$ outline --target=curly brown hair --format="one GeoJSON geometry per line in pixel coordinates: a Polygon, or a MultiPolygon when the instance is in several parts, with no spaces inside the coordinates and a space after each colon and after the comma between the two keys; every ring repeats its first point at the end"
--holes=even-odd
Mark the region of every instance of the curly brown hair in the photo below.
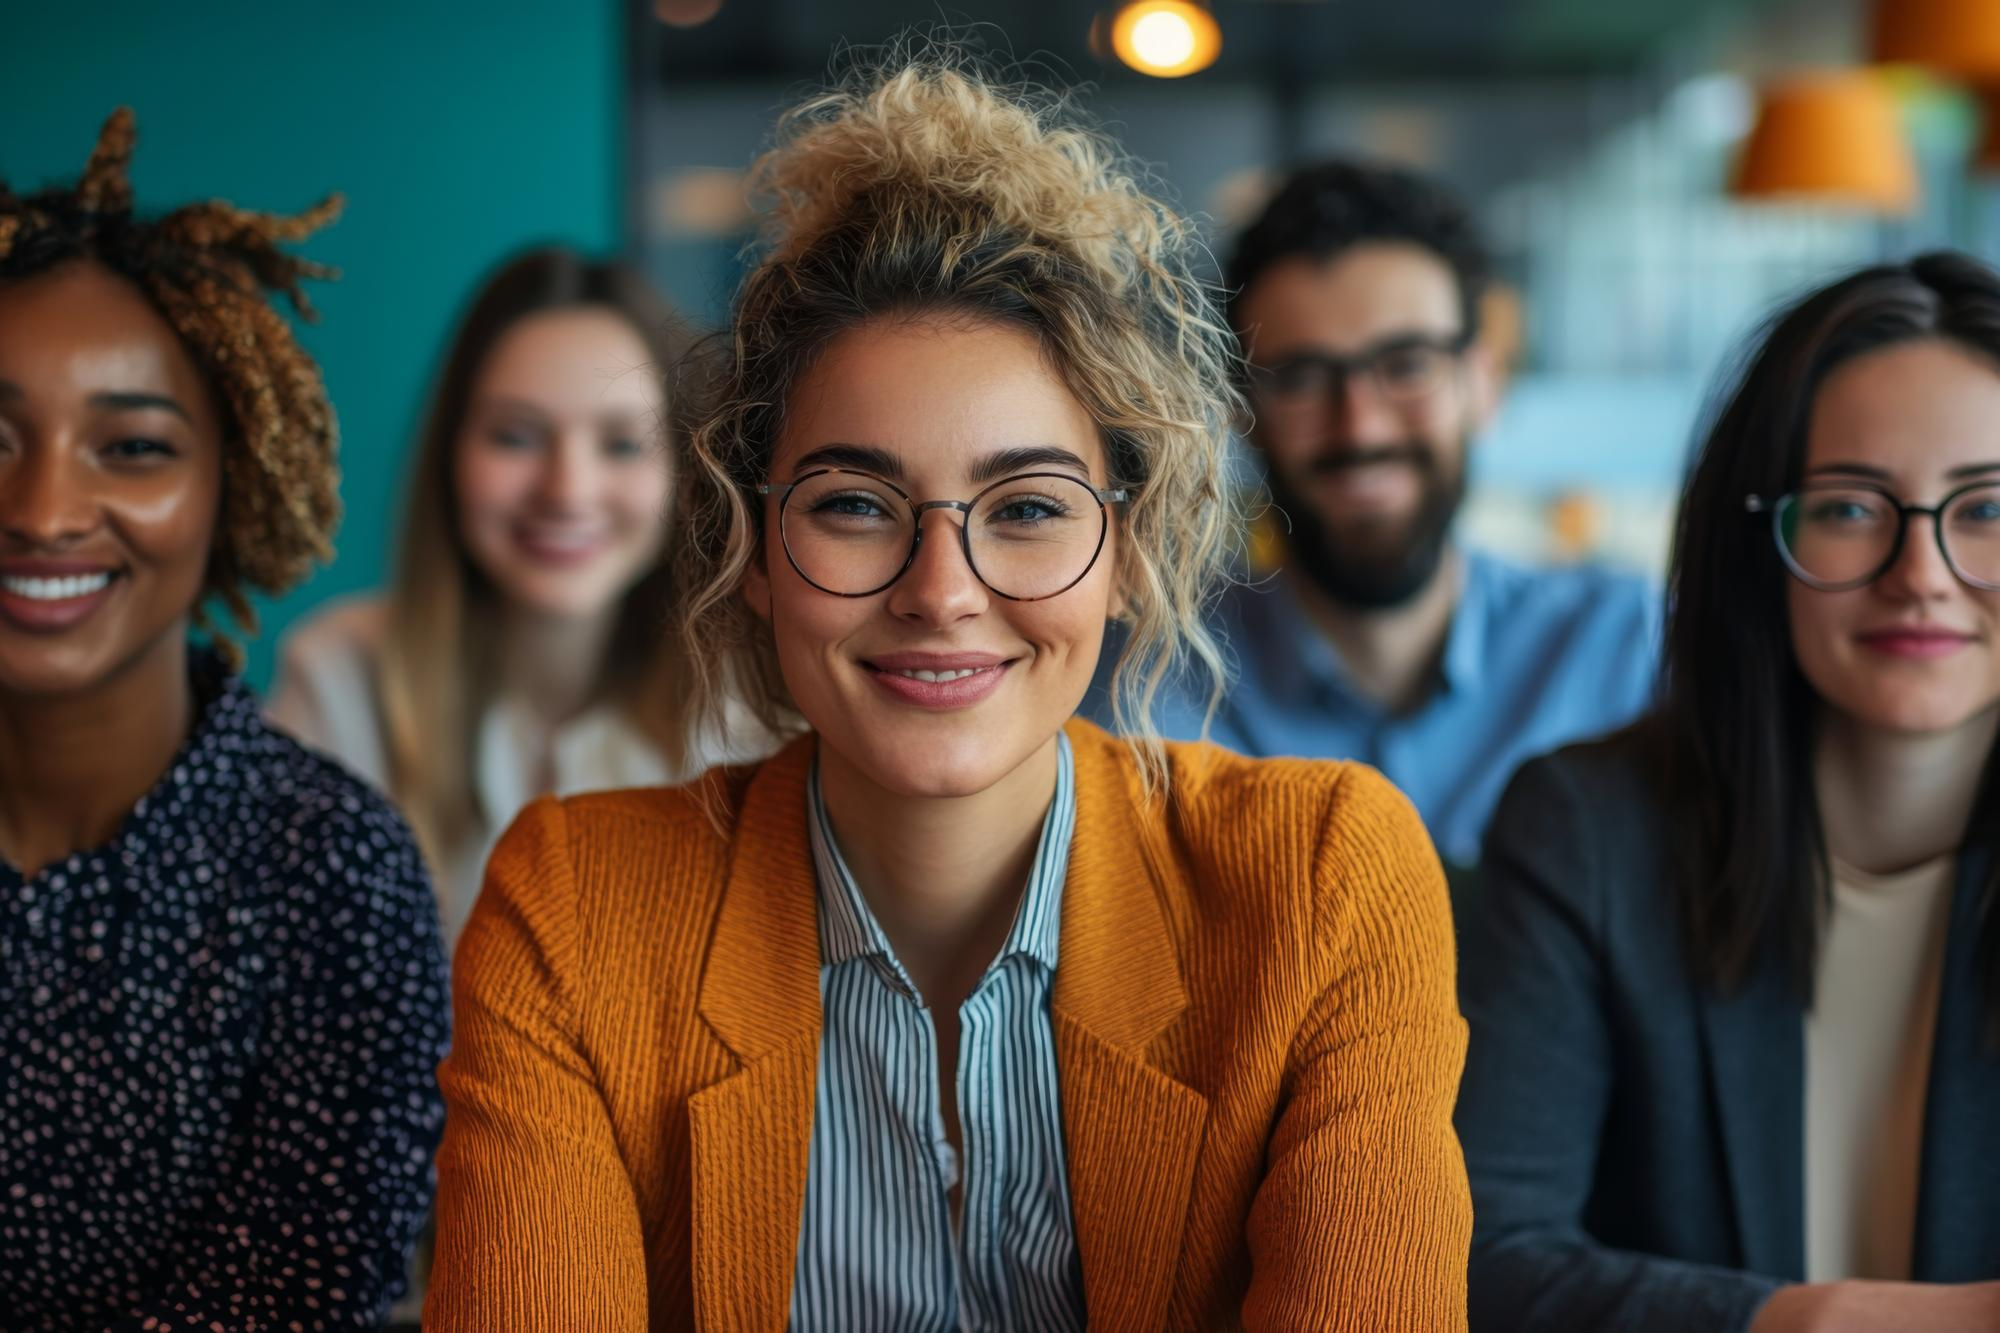
{"type": "MultiPolygon", "coordinates": [[[[332,553],[331,536],[339,517],[336,420],[319,371],[265,291],[282,292],[306,321],[317,317],[298,286],[302,278],[335,278],[335,270],[286,253],[280,245],[302,240],[338,215],[343,201],[335,194],[297,216],[253,213],[219,200],[190,204],[154,219],[135,216],[128,169],[137,135],[132,110],[119,108],[109,116],[78,181],[21,197],[0,180],[0,282],[21,280],[78,260],[95,262],[139,287],[179,334],[211,381],[230,421],[224,442],[222,507],[204,595],[218,598],[245,633],[257,628],[247,590],[276,594],[288,590],[332,553]]],[[[197,606],[194,618],[233,660],[241,655],[197,606]]]]}

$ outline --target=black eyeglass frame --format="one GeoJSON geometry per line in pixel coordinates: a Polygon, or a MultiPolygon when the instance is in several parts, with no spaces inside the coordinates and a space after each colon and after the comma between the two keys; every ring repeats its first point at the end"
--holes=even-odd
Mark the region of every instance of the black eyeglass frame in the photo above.
{"type": "Polygon", "coordinates": [[[1428,386],[1423,392],[1403,398],[1385,388],[1380,378],[1379,364],[1382,358],[1400,351],[1419,349],[1440,353],[1454,360],[1463,356],[1476,340],[1476,334],[1470,330],[1462,330],[1450,336],[1424,335],[1393,339],[1384,345],[1354,356],[1343,357],[1320,353],[1308,353],[1294,356],[1275,366],[1244,362],[1244,384],[1254,397],[1268,397],[1271,391],[1260,383],[1292,366],[1311,365],[1329,372],[1331,378],[1325,396],[1332,397],[1335,385],[1342,394],[1357,375],[1364,377],[1385,400],[1393,402],[1419,402],[1436,392],[1442,383],[1428,386]]]}
{"type": "Polygon", "coordinates": [[[1987,582],[1970,576],[1961,569],[1949,550],[1942,520],[1944,513],[1962,495],[1984,488],[2000,491],[2000,478],[1989,477],[1970,480],[1947,492],[1935,506],[1909,505],[1884,486],[1864,481],[1845,481],[1803,486],[1772,499],[1754,494],[1745,496],[1745,512],[1751,515],[1770,514],[1772,540],[1789,572],[1808,587],[1827,592],[1853,591],[1875,581],[1892,568],[1902,554],[1912,514],[1931,517],[1935,543],[1949,571],[1965,585],[1981,590],[2000,591],[2000,582],[1987,582]],[[1784,539],[1782,528],[1786,506],[1815,491],[1865,491],[1881,496],[1897,514],[1897,531],[1882,562],[1864,578],[1839,581],[1824,581],[1806,572],[1793,557],[1784,539]]]}
{"type": "Polygon", "coordinates": [[[1092,495],[1099,505],[1100,531],[1091,555],[1075,578],[1058,590],[1036,597],[1019,597],[995,587],[979,569],[971,551],[968,522],[962,519],[956,526],[967,566],[982,585],[995,595],[1014,602],[1037,602],[1057,597],[1077,586],[1093,569],[1109,533],[1109,504],[1131,502],[1136,492],[1131,488],[1100,488],[1073,474],[1049,471],[1015,473],[988,484],[967,500],[934,500],[918,502],[894,482],[875,473],[844,467],[816,468],[784,484],[762,483],[752,487],[759,496],[775,496],[778,502],[780,539],[792,568],[810,586],[829,595],[851,599],[877,595],[895,584],[913,566],[923,539],[923,514],[934,509],[956,510],[969,518],[984,495],[1005,486],[1036,478],[1058,479],[1081,487],[1092,495]],[[840,592],[816,582],[800,565],[790,546],[784,522],[790,494],[799,486],[826,475],[850,475],[878,483],[895,492],[910,507],[912,515],[912,540],[906,558],[893,575],[876,587],[863,592],[840,592]]]}

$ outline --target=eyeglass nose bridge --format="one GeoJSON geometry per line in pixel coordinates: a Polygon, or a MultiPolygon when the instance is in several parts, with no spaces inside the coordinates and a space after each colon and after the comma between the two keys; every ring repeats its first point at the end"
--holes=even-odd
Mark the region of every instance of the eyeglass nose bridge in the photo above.
{"type": "Polygon", "coordinates": [[[931,500],[923,502],[910,501],[913,514],[920,520],[924,513],[937,509],[955,510],[968,514],[972,513],[973,505],[972,500],[931,500]]]}
{"type": "Polygon", "coordinates": [[[924,539],[923,516],[931,510],[945,510],[958,511],[966,518],[956,524],[959,544],[969,572],[981,583],[985,581],[972,557],[969,526],[969,519],[974,509],[974,500],[950,500],[937,499],[921,502],[908,500],[912,515],[912,539],[909,553],[897,577],[899,580],[915,564],[924,539]]]}

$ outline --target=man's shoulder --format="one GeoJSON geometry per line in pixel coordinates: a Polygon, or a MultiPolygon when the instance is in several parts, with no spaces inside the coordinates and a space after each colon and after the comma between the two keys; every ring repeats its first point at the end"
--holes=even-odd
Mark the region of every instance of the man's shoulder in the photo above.
{"type": "Polygon", "coordinates": [[[1636,572],[1596,563],[1532,566],[1476,549],[1466,553],[1468,587],[1477,586],[1479,595],[1497,618],[1517,625],[1524,617],[1533,622],[1554,625],[1604,624],[1619,628],[1652,627],[1660,620],[1661,594],[1655,581],[1636,572]]]}

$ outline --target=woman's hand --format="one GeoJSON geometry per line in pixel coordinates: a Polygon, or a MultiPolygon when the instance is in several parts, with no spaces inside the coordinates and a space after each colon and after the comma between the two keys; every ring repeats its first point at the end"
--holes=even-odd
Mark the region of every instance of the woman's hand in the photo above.
{"type": "Polygon", "coordinates": [[[1748,1333],[1985,1333],[2000,1328],[2000,1281],[1945,1285],[1920,1283],[1852,1280],[1794,1286],[1783,1289],[1762,1307],[1748,1333]]]}

